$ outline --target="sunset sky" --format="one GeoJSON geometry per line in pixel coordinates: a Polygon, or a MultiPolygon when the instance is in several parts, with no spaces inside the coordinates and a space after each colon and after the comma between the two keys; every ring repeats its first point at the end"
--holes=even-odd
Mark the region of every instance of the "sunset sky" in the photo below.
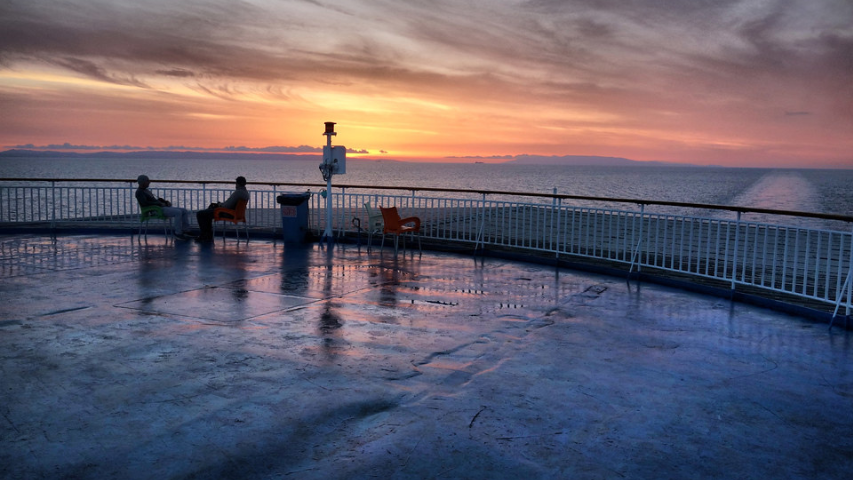
{"type": "Polygon", "coordinates": [[[335,142],[378,158],[453,161],[504,161],[517,155],[595,155],[730,166],[827,167],[853,168],[853,2],[846,0],[16,0],[0,1],[0,148],[62,148],[79,150],[247,147],[245,151],[306,151],[324,145],[323,121],[338,122],[335,142]]]}

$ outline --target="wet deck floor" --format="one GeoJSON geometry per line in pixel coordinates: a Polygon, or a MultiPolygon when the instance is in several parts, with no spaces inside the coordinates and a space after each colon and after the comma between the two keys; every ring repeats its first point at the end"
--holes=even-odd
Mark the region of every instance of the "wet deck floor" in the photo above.
{"type": "Polygon", "coordinates": [[[648,284],[537,265],[430,252],[393,254],[351,245],[288,247],[266,241],[208,246],[153,237],[141,245],[129,237],[59,236],[0,236],[0,478],[471,478],[848,478],[853,466],[853,349],[850,332],[752,306],[648,284]]]}

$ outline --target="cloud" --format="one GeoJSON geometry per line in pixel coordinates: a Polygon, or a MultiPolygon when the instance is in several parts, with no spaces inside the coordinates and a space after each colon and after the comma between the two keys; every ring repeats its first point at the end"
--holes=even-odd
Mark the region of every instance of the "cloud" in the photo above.
{"type": "Polygon", "coordinates": [[[239,152],[254,152],[277,153],[309,153],[322,152],[322,148],[305,145],[295,147],[291,146],[285,146],[253,147],[240,146],[238,147],[230,146],[220,150],[239,152]]]}
{"type": "Polygon", "coordinates": [[[187,78],[188,77],[195,77],[196,73],[185,69],[179,68],[172,68],[174,69],[162,70],[155,70],[155,74],[171,77],[187,78]]]}
{"type": "MultiPolygon", "coordinates": [[[[61,117],[93,118],[91,130],[107,124],[138,133],[156,117],[161,127],[148,127],[161,144],[181,143],[180,129],[195,128],[185,136],[204,143],[243,142],[264,145],[280,141],[271,133],[263,140],[221,136],[235,130],[274,132],[274,119],[292,123],[331,111],[375,129],[419,132],[448,143],[434,148],[439,152],[522,151],[557,149],[608,155],[610,148],[639,148],[656,143],[662,148],[701,148],[719,141],[757,146],[794,136],[822,138],[812,144],[848,146],[844,129],[853,125],[853,97],[848,84],[853,75],[853,3],[846,0],[795,2],[752,0],[639,0],[619,3],[596,0],[493,0],[485,9],[450,0],[419,2],[340,0],[271,2],[264,0],[145,0],[6,0],[0,4],[0,72],[45,71],[129,88],[99,94],[75,85],[64,91],[4,85],[0,76],[0,95],[20,106],[9,116],[20,119],[36,105],[44,112],[62,111],[61,117]],[[798,131],[780,121],[779,112],[803,114],[798,131]]],[[[85,127],[75,123],[63,131],[58,120],[47,118],[41,123],[57,125],[49,138],[84,138],[81,143],[111,142],[110,137],[77,136],[85,127]]],[[[37,132],[13,142],[22,144],[35,139],[40,126],[0,120],[0,130],[37,132]]],[[[116,143],[155,142],[140,134],[116,143]]],[[[297,137],[281,141],[297,145],[308,140],[297,137]]],[[[383,143],[399,155],[402,144],[383,143]]]]}
{"type": "Polygon", "coordinates": [[[248,34],[248,22],[262,23],[263,13],[249,3],[215,2],[185,4],[181,2],[108,2],[95,0],[59,2],[34,0],[11,2],[5,15],[0,16],[0,58],[6,62],[27,61],[52,63],[99,80],[132,82],[134,78],[145,75],[192,76],[203,74],[228,77],[266,79],[287,77],[274,51],[258,49],[258,38],[248,34]]]}
{"type": "Polygon", "coordinates": [[[473,81],[510,85],[546,81],[552,93],[564,94],[580,85],[628,87],[637,79],[666,70],[697,67],[723,75],[796,66],[815,51],[840,60],[849,47],[849,38],[839,34],[815,38],[806,33],[820,24],[840,29],[841,22],[795,6],[726,1],[708,2],[660,1],[621,2],[536,0],[520,8],[514,2],[495,1],[485,13],[456,2],[299,2],[281,5],[217,0],[202,2],[138,2],[13,0],[0,23],[0,55],[5,62],[25,61],[45,62],[97,80],[145,88],[157,77],[195,79],[194,89],[219,98],[233,98],[244,92],[234,82],[270,82],[259,89],[294,81],[313,81],[350,85],[366,82],[431,86],[439,76],[449,80],[437,86],[443,89],[473,81]],[[823,44],[804,51],[798,47],[809,41],[823,44]],[[330,35],[324,24],[338,25],[336,34],[330,35]]]}
{"type": "MultiPolygon", "coordinates": [[[[12,146],[11,148],[22,149],[47,150],[83,150],[87,151],[100,150],[115,151],[113,150],[128,151],[189,151],[212,152],[279,153],[313,153],[322,152],[322,148],[304,145],[298,146],[277,146],[259,147],[231,146],[220,148],[173,145],[164,147],[155,147],[149,146],[145,147],[125,145],[83,145],[66,142],[62,144],[34,145],[33,143],[12,146]]],[[[365,150],[358,150],[350,149],[352,153],[370,153],[365,150]]]]}
{"type": "Polygon", "coordinates": [[[505,159],[507,160],[516,158],[516,155],[498,155],[482,156],[479,155],[475,156],[449,156],[443,157],[449,159],[505,159]]]}
{"type": "Polygon", "coordinates": [[[124,145],[101,146],[91,145],[77,145],[66,142],[62,144],[53,144],[37,146],[32,144],[15,145],[10,148],[25,149],[50,150],[131,150],[145,150],[147,147],[143,147],[124,145]]]}
{"type": "Polygon", "coordinates": [[[120,85],[133,86],[144,88],[149,88],[146,84],[136,79],[131,75],[111,74],[104,68],[90,61],[76,58],[58,58],[49,60],[49,62],[74,72],[80,73],[90,78],[120,85]]]}

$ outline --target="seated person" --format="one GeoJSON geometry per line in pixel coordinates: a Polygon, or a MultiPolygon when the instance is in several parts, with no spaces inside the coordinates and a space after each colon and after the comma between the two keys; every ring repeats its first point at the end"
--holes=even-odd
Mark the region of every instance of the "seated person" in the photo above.
{"type": "Polygon", "coordinates": [[[173,225],[176,239],[186,240],[193,237],[186,232],[189,226],[190,213],[187,209],[171,206],[170,202],[164,199],[156,197],[148,188],[150,184],[150,179],[145,175],[140,175],[137,180],[138,186],[135,195],[140,207],[156,206],[160,206],[164,215],[173,218],[173,225]]]}
{"type": "Polygon", "coordinates": [[[198,241],[201,242],[209,242],[213,240],[213,236],[212,225],[215,209],[220,208],[235,209],[239,200],[244,200],[249,201],[250,195],[246,188],[246,179],[242,176],[236,177],[236,185],[235,190],[226,201],[219,203],[212,203],[207,209],[198,211],[196,215],[201,232],[198,241]]]}

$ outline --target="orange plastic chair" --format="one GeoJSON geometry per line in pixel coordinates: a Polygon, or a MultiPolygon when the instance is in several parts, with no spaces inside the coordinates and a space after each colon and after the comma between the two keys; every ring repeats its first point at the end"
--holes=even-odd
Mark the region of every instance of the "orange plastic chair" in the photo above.
{"type": "MultiPolygon", "coordinates": [[[[248,229],[245,216],[248,200],[239,200],[235,209],[231,209],[220,207],[214,209],[213,224],[213,236],[215,237],[216,222],[222,221],[225,222],[230,222],[234,225],[238,243],[240,238],[239,227],[239,223],[243,224],[246,235],[246,241],[248,244],[249,238],[248,229]]],[[[222,232],[223,242],[225,239],[225,231],[228,228],[223,228],[223,234],[222,232]]]]}
{"type": "Polygon", "coordinates": [[[396,207],[383,208],[379,207],[384,221],[383,236],[381,248],[384,248],[385,234],[390,233],[395,235],[395,255],[398,249],[398,243],[400,235],[406,233],[418,234],[418,240],[419,252],[421,249],[420,234],[419,236],[421,222],[420,218],[414,216],[405,218],[401,218],[396,207]]]}

